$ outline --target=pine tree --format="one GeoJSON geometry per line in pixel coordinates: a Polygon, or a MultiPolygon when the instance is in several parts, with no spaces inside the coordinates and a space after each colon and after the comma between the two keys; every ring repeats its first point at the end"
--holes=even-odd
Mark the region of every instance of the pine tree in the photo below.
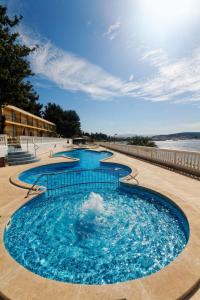
{"type": "Polygon", "coordinates": [[[32,84],[26,78],[35,75],[32,73],[29,61],[27,60],[27,56],[34,51],[37,47],[30,48],[20,42],[20,34],[14,31],[14,27],[18,25],[22,18],[22,16],[15,16],[11,19],[7,14],[7,8],[1,5],[0,6],[0,106],[9,104],[14,105],[34,114],[39,115],[41,114],[42,105],[38,101],[39,96],[37,94],[34,90],[32,84]]]}
{"type": "Polygon", "coordinates": [[[70,110],[64,110],[58,105],[54,103],[47,103],[47,104],[44,109],[44,115],[43,113],[44,118],[56,124],[56,129],[57,133],[63,137],[72,137],[72,136],[81,134],[81,128],[80,119],[76,111],[70,110]]]}

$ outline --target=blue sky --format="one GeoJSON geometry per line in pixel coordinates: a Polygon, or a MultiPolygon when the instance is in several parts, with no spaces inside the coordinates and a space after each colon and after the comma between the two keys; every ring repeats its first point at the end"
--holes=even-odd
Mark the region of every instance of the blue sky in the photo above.
{"type": "Polygon", "coordinates": [[[30,59],[35,75],[32,82],[40,97],[40,101],[44,104],[50,101],[56,102],[66,109],[75,109],[80,116],[83,130],[89,132],[99,131],[111,134],[155,134],[185,131],[200,131],[200,37],[199,33],[200,23],[200,2],[196,0],[75,0],[10,0],[1,2],[7,5],[11,14],[16,13],[22,14],[24,18],[19,28],[23,41],[30,46],[36,44],[40,45],[39,50],[32,55],[30,59]]]}

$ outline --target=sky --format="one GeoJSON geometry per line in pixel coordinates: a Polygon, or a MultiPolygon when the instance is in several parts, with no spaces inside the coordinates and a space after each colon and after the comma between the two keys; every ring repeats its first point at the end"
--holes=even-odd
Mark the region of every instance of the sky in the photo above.
{"type": "Polygon", "coordinates": [[[103,132],[110,135],[119,134],[136,134],[141,135],[163,134],[187,131],[200,131],[200,37],[199,33],[200,23],[200,1],[196,0],[72,0],[0,0],[1,4],[7,5],[9,15],[18,14],[23,15],[23,19],[18,29],[21,35],[21,41],[29,46],[39,45],[38,50],[33,53],[30,58],[31,65],[35,75],[31,81],[40,97],[40,103],[55,102],[64,108],[76,110],[80,117],[83,131],[92,132],[103,132]]]}

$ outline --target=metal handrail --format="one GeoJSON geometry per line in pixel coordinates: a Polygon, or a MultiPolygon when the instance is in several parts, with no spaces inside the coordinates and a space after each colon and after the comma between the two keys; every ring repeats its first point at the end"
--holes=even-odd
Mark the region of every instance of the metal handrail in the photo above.
{"type": "MultiPolygon", "coordinates": [[[[32,139],[32,143],[34,147],[34,148],[35,158],[36,156],[36,152],[39,148],[39,147],[34,141],[34,139],[32,139]]],[[[30,142],[28,138],[26,139],[27,149],[27,153],[29,150],[29,146],[30,142]]]]}
{"type": "Polygon", "coordinates": [[[39,147],[33,140],[34,149],[35,153],[35,158],[36,156],[36,152],[39,148],[39,147]]]}
{"type": "Polygon", "coordinates": [[[132,176],[134,175],[129,174],[126,179],[127,181],[132,180],[132,179],[136,181],[137,185],[139,185],[139,182],[137,178],[135,177],[138,175],[132,176]]]}
{"type": "Polygon", "coordinates": [[[35,186],[36,186],[38,182],[42,177],[46,175],[44,172],[43,174],[42,174],[37,178],[33,184],[29,189],[25,197],[26,198],[28,198],[29,194],[30,196],[31,191],[33,191],[35,186]]]}

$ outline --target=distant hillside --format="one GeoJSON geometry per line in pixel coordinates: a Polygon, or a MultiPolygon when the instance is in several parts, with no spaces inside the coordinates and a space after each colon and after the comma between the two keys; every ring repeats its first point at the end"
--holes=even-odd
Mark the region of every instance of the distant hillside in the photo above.
{"type": "Polygon", "coordinates": [[[179,133],[163,135],[157,135],[152,137],[152,139],[156,141],[163,140],[171,140],[184,139],[182,140],[187,139],[200,139],[200,132],[183,132],[179,133]]]}

